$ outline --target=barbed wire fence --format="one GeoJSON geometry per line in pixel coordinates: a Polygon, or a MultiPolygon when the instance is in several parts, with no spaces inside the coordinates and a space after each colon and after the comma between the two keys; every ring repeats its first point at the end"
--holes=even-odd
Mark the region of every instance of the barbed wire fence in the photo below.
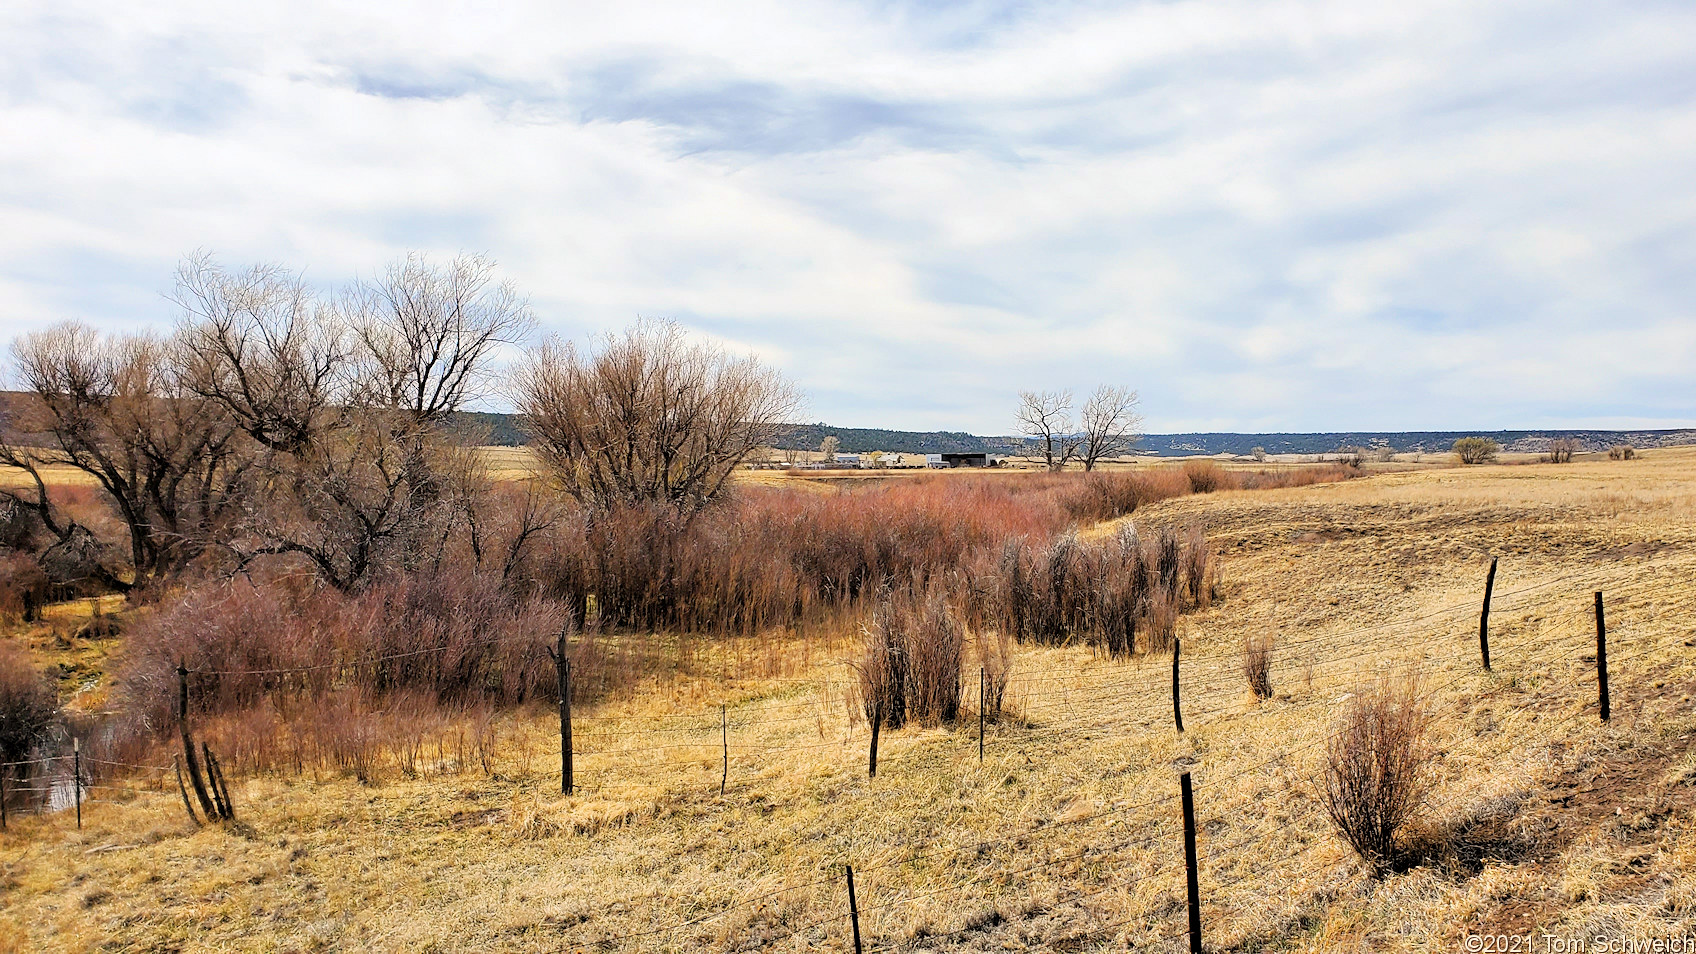
{"type": "MultiPolygon", "coordinates": [[[[620,719],[564,719],[572,734],[563,751],[562,782],[577,793],[594,794],[609,781],[615,759],[652,766],[698,766],[715,747],[722,761],[721,787],[735,766],[788,753],[847,746],[853,735],[806,744],[763,745],[732,738],[759,729],[821,720],[819,699],[761,704],[764,713],[800,712],[778,718],[731,717],[726,707],[663,714],[643,728],[630,728],[620,719]],[[569,784],[570,761],[580,757],[605,760],[589,786],[569,784]],[[650,745],[617,744],[628,740],[653,741],[650,745]]],[[[1173,718],[1164,708],[1164,677],[1134,663],[1081,671],[1063,668],[1014,673],[1021,718],[996,720],[972,741],[1016,752],[1105,731],[1132,741],[1173,718]],[[1053,712],[1067,717],[1048,726],[1029,723],[1030,714],[1053,712]]],[[[999,869],[947,885],[908,891],[882,877],[889,869],[943,856],[962,856],[1010,846],[1030,847],[1052,830],[1157,810],[1181,799],[1177,790],[1128,805],[1043,824],[996,839],[940,848],[855,868],[862,890],[877,895],[867,904],[840,890],[839,910],[760,940],[758,950],[796,938],[822,940],[824,929],[852,920],[858,950],[861,918],[872,922],[916,903],[1068,864],[1119,862],[1139,853],[1145,863],[1154,847],[1183,826],[1151,814],[1141,830],[1009,869],[999,869]]],[[[1601,694],[1595,703],[1569,705],[1567,714],[1503,749],[1501,755],[1551,742],[1557,732],[1584,716],[1608,710],[1604,670],[1583,663],[1624,667],[1665,647],[1650,640],[1607,640],[1600,619],[1601,593],[1593,610],[1588,606],[1537,616],[1535,636],[1498,631],[1492,669],[1519,667],[1528,681],[1551,680],[1559,665],[1573,666],[1571,678],[1522,690],[1533,697],[1504,712],[1533,712],[1559,694],[1594,678],[1601,694]],[[1596,640],[1568,628],[1575,622],[1595,622],[1596,640]],[[1556,650],[1551,658],[1532,658],[1533,651],[1556,650]]],[[[1424,688],[1431,696],[1486,673],[1463,664],[1450,642],[1382,646],[1386,637],[1409,635],[1427,624],[1479,608],[1468,600],[1409,618],[1283,641],[1276,644],[1283,673],[1299,672],[1305,689],[1358,686],[1367,676],[1395,672],[1422,679],[1449,672],[1448,681],[1424,688]]],[[[170,795],[169,774],[179,766],[133,763],[73,753],[0,764],[0,805],[37,811],[63,810],[67,779],[75,806],[170,795]]],[[[1191,732],[1240,712],[1240,705],[1220,695],[1235,685],[1242,693],[1241,663],[1249,649],[1216,648],[1188,655],[1185,719],[1191,732]]],[[[1255,836],[1213,845],[1187,865],[1173,855],[1152,868],[1063,899],[1073,905],[1139,884],[1203,871],[1209,890],[1220,891],[1259,875],[1252,871],[1232,879],[1215,877],[1216,868],[1255,836]]],[[[835,873],[744,899],[721,909],[632,933],[595,938],[587,944],[610,950],[697,930],[755,905],[820,889],[840,888],[846,879],[835,873]]],[[[297,667],[192,670],[199,677],[275,675],[354,668],[467,648],[463,646],[422,648],[356,660],[297,667]]],[[[1218,795],[1245,777],[1324,746],[1324,737],[1283,749],[1271,759],[1212,780],[1202,774],[1195,796],[1218,795]]],[[[1496,613],[1505,613],[1504,602],[1545,595],[1557,585],[1598,583],[1599,570],[1566,575],[1490,595],[1496,613]]],[[[941,745],[913,742],[881,758],[882,766],[968,756],[941,745]]],[[[892,942],[872,949],[907,950],[994,926],[971,921],[946,933],[921,932],[892,942]]],[[[1138,925],[1144,939],[1159,928],[1144,914],[1092,926],[1096,935],[1138,925]]],[[[1275,857],[1282,877],[1295,870],[1284,866],[1334,840],[1313,836],[1299,849],[1275,857]]],[[[840,690],[845,701],[857,685],[857,679],[801,679],[815,691],[840,690]]],[[[1187,923],[1153,937],[1162,944],[1192,934],[1191,950],[1199,950],[1200,938],[1187,923]]],[[[1653,589],[1650,583],[1616,589],[1615,601],[1653,589]]],[[[1319,806],[1308,804],[1286,824],[1319,818],[1319,806]]],[[[1242,810],[1241,801],[1211,816],[1203,829],[1242,810]]],[[[1426,807],[1438,812],[1466,796],[1458,794],[1426,807]]],[[[1660,612],[1688,610],[1691,600],[1660,605],[1660,612]]],[[[1491,610],[1486,604],[1479,634],[1481,652],[1491,610]]],[[[1192,915],[1203,901],[1187,891],[1192,915]]],[[[975,703],[985,707],[981,681],[975,703]]],[[[552,950],[577,950],[582,944],[568,944],[552,950]]]]}

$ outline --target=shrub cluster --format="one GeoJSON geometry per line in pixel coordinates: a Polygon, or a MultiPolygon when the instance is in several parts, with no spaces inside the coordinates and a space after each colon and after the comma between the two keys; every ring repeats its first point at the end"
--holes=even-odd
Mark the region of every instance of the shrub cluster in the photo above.
{"type": "Polygon", "coordinates": [[[956,721],[960,713],[962,692],[961,675],[966,626],[950,604],[945,587],[934,584],[889,590],[882,593],[870,624],[865,629],[865,648],[856,666],[859,672],[862,703],[867,720],[892,729],[911,721],[927,726],[956,721]]]}
{"type": "Polygon", "coordinates": [[[1140,651],[1161,652],[1170,648],[1176,615],[1186,610],[1207,607],[1216,593],[1217,559],[1197,527],[1182,536],[1170,526],[1145,542],[1129,524],[1117,535],[1102,543],[1084,544],[1070,533],[1043,547],[1008,543],[992,570],[992,623],[1022,641],[1050,645],[1085,643],[1117,657],[1140,651]]]}
{"type": "Polygon", "coordinates": [[[487,574],[418,573],[379,584],[355,596],[294,579],[197,586],[132,626],[119,683],[128,710],[158,731],[173,726],[179,661],[191,671],[191,701],[196,713],[226,713],[273,705],[286,721],[303,702],[340,696],[350,705],[410,695],[450,709],[485,703],[511,705],[554,689],[555,674],[544,649],[572,619],[564,605],[537,597],[516,599],[487,574]]]}

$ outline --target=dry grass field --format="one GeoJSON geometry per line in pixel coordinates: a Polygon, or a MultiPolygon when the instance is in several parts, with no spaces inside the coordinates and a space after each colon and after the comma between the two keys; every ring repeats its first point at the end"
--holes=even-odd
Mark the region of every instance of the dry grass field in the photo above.
{"type": "MultiPolygon", "coordinates": [[[[1406,470],[1329,485],[1183,496],[1136,512],[1138,527],[1197,520],[1224,557],[1222,599],[1181,623],[1185,730],[1172,727],[1169,656],[1115,663],[1081,648],[1019,649],[1007,717],[987,727],[981,764],[976,716],[952,728],[909,728],[882,736],[877,778],[866,777],[868,729],[850,705],[849,633],[790,634],[700,647],[689,670],[576,716],[578,794],[559,795],[556,725],[546,710],[505,719],[487,771],[423,767],[369,784],[333,775],[234,778],[237,822],[194,829],[176,792],[143,772],[127,790],[98,789],[79,832],[68,812],[14,820],[0,840],[0,951],[571,951],[852,950],[842,865],[854,866],[861,927],[868,951],[1079,951],[1183,949],[1185,887],[1177,773],[1194,778],[1206,946],[1215,950],[1461,950],[1468,933],[1659,938],[1696,934],[1696,448],[1666,450],[1628,462],[1406,470]],[[1420,819],[1421,864],[1375,878],[1335,834],[1315,796],[1327,736],[1343,701],[1377,679],[1417,678],[1436,722],[1435,792],[1420,819]],[[1592,593],[1606,593],[1613,714],[1604,724],[1597,713],[1592,593]],[[1274,636],[1273,697],[1260,703],[1246,689],[1239,657],[1246,636],[1274,636]],[[1478,604],[1491,555],[1500,557],[1491,629],[1492,673],[1478,665],[1478,604]]],[[[58,648],[39,630],[40,652],[81,653],[73,637],[58,648]]]]}

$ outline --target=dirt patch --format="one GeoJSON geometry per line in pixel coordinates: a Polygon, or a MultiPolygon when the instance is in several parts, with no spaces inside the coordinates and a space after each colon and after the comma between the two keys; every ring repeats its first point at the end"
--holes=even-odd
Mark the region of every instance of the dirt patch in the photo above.
{"type": "MultiPolygon", "coordinates": [[[[1614,847],[1606,877],[1596,885],[1597,893],[1613,897],[1638,896],[1662,881],[1667,862],[1657,851],[1669,828],[1696,818],[1696,772],[1679,770],[1696,750],[1696,735],[1681,733],[1662,739],[1633,737],[1606,753],[1578,752],[1562,742],[1549,747],[1561,769],[1531,796],[1513,824],[1535,848],[1534,869],[1545,884],[1559,879],[1560,852],[1588,838],[1599,838],[1614,847]]],[[[1553,924],[1575,899],[1559,894],[1538,898],[1515,898],[1480,912],[1479,921],[1493,931],[1522,936],[1553,924]]],[[[1696,683],[1686,682],[1657,690],[1675,697],[1696,690],[1696,683]]]]}

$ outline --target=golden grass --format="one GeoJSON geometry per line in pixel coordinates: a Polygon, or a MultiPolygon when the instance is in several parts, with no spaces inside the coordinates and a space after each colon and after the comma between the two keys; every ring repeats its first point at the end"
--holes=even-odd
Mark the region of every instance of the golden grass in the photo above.
{"type": "Polygon", "coordinates": [[[1022,649],[1010,695],[1014,712],[990,733],[980,767],[975,724],[886,734],[876,780],[865,777],[867,732],[848,704],[845,634],[809,638],[810,666],[795,642],[735,641],[704,650],[688,683],[670,683],[581,715],[578,795],[558,794],[557,743],[546,713],[510,718],[495,774],[449,771],[365,787],[345,778],[234,779],[239,824],[190,829],[175,791],[143,790],[124,803],[90,805],[82,833],[63,814],[20,821],[0,841],[0,937],[26,950],[142,949],[447,951],[849,949],[841,864],[854,864],[864,931],[874,950],[1101,950],[1182,945],[1184,893],[1176,773],[1187,768],[1197,784],[1204,914],[1209,947],[1302,950],[1459,950],[1467,932],[1687,934],[1696,915],[1696,710],[1691,618],[1696,602],[1696,449],[1648,451],[1640,461],[1434,469],[1289,490],[1219,493],[1174,499],[1137,513],[1138,525],[1198,519],[1226,559],[1223,599],[1182,623],[1186,728],[1171,730],[1168,659],[1112,663],[1080,649],[1022,649]],[[1338,702],[1366,680],[1412,667],[1421,673],[1438,719],[1437,795],[1424,821],[1433,842],[1486,854],[1373,879],[1353,859],[1318,810],[1313,784],[1338,702]],[[1592,591],[1607,592],[1615,719],[1600,725],[1594,710],[1592,591]],[[1249,633],[1274,635],[1273,699],[1255,703],[1234,654],[1249,633]],[[1492,623],[1493,674],[1477,666],[1477,604],[1490,554],[1501,556],[1492,623]],[[721,797],[720,702],[732,723],[729,786],[721,797]],[[721,686],[713,671],[756,674],[721,686]]]}

